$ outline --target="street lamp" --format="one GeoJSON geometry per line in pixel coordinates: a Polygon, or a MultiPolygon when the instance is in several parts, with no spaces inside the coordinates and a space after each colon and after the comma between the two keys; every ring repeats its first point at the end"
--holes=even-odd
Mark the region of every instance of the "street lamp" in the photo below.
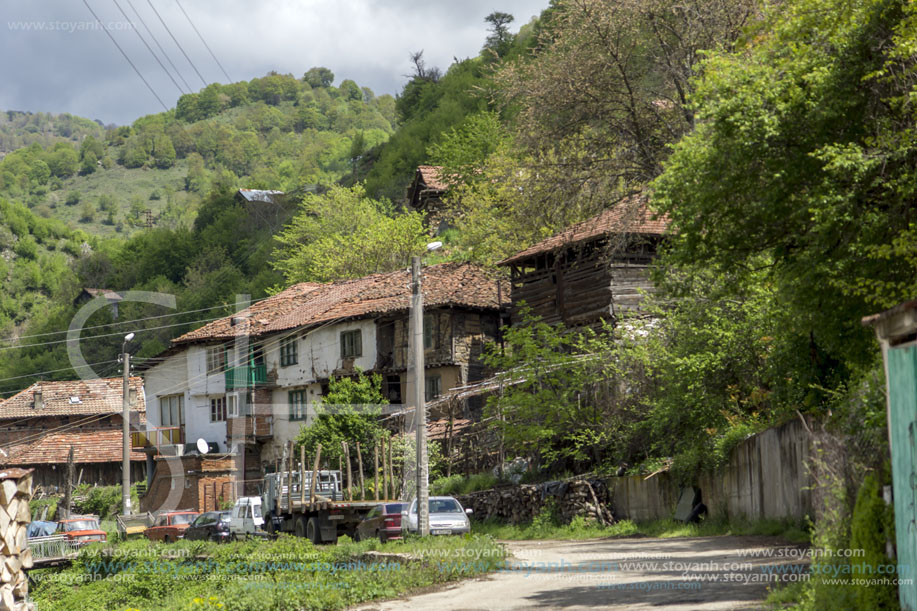
{"type": "Polygon", "coordinates": [[[130,358],[128,350],[128,344],[136,335],[132,332],[125,335],[122,347],[123,381],[122,416],[122,431],[123,435],[122,444],[122,495],[123,515],[131,515],[131,500],[130,487],[131,483],[130,470],[130,358]]]}
{"type": "MultiPolygon", "coordinates": [[[[412,287],[411,320],[414,354],[414,394],[416,438],[417,484],[417,500],[418,534],[423,537],[429,535],[429,478],[426,439],[425,384],[423,333],[422,259],[420,256],[413,256],[412,261],[412,287]]],[[[442,247],[443,243],[438,241],[427,244],[426,251],[431,252],[442,247]]]]}

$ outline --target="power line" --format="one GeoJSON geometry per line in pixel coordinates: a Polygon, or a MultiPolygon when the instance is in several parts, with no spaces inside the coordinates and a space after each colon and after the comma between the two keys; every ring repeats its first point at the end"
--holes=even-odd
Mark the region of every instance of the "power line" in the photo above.
{"type": "MultiPolygon", "coordinates": [[[[176,327],[194,323],[209,322],[223,318],[224,316],[219,317],[189,321],[140,329],[136,331],[138,333],[146,331],[150,331],[176,327]]],[[[0,352],[9,350],[50,345],[53,345],[70,342],[67,339],[45,342],[41,342],[16,346],[12,346],[0,347],[0,352]]],[[[104,337],[119,336],[124,332],[111,333],[101,334],[78,338],[78,340],[84,340],[104,337]]]]}
{"type": "Polygon", "coordinates": [[[149,83],[134,64],[109,31],[104,25],[89,4],[87,0],[83,0],[84,4],[94,17],[99,25],[131,66],[150,91],[163,107],[166,112],[168,108],[149,83]]]}
{"type": "MultiPolygon", "coordinates": [[[[225,303],[218,305],[199,309],[175,312],[159,315],[135,319],[120,321],[86,327],[82,327],[81,331],[127,324],[162,318],[206,311],[232,306],[234,304],[225,303]]],[[[19,336],[15,338],[0,338],[0,342],[13,342],[27,338],[41,337],[68,333],[69,330],[57,331],[35,334],[19,336]]],[[[252,304],[268,299],[268,297],[251,301],[252,304]]],[[[197,321],[188,321],[189,324],[197,321]]]]}
{"type": "Polygon", "coordinates": [[[207,83],[180,44],[155,7],[150,0],[146,0],[167,32],[200,79],[206,88],[207,83]]]}
{"type": "Polygon", "coordinates": [[[175,72],[184,85],[185,89],[190,93],[192,90],[183,76],[177,68],[156,37],[152,32],[139,12],[133,5],[131,0],[126,0],[128,4],[132,9],[145,29],[169,64],[175,72]]]}
{"type": "Polygon", "coordinates": [[[203,44],[219,67],[230,84],[232,80],[207,43],[187,13],[178,0],[176,0],[176,3],[188,21],[191,26],[197,34],[203,44]]]}
{"type": "MultiPolygon", "coordinates": [[[[132,29],[156,61],[179,91],[183,94],[184,92],[170,72],[169,72],[150,46],[142,36],[136,27],[132,29]]],[[[114,4],[128,22],[130,22],[130,18],[120,5],[117,0],[112,0],[114,4]]]]}
{"type": "MultiPolygon", "coordinates": [[[[6,378],[0,379],[0,383],[18,379],[29,378],[52,373],[58,373],[64,371],[69,371],[73,370],[73,366],[54,370],[50,370],[6,378]]],[[[119,362],[119,359],[92,363],[87,366],[106,365],[119,362]]],[[[0,393],[1,394],[8,394],[6,393],[0,393]]],[[[20,392],[19,390],[14,392],[20,392]]]]}

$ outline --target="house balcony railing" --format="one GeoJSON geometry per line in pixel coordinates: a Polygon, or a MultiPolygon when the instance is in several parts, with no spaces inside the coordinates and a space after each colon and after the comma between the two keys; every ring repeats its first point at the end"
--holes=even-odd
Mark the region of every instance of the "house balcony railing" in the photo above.
{"type": "Polygon", "coordinates": [[[167,445],[183,445],[185,441],[184,427],[156,427],[145,431],[135,431],[131,433],[132,443],[132,447],[136,449],[158,449],[167,445]]]}
{"type": "Polygon", "coordinates": [[[226,390],[253,388],[267,384],[267,369],[265,365],[256,365],[252,366],[246,365],[237,367],[230,368],[225,371],[225,384],[226,390]]]}

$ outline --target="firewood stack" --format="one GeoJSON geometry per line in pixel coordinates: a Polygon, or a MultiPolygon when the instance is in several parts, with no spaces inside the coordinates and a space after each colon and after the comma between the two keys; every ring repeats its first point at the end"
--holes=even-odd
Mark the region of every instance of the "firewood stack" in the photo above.
{"type": "Polygon", "coordinates": [[[613,524],[615,520],[609,506],[609,496],[607,486],[599,480],[575,480],[567,482],[555,482],[539,485],[522,485],[510,486],[472,493],[458,497],[463,506],[472,508],[476,519],[483,520],[493,517],[515,524],[531,521],[552,498],[556,503],[556,508],[562,519],[568,523],[574,516],[583,516],[587,522],[593,521],[607,525],[613,524]]]}
{"type": "Polygon", "coordinates": [[[32,556],[27,544],[27,527],[30,521],[29,502],[31,498],[32,471],[14,468],[0,471],[0,547],[2,547],[2,563],[0,567],[0,611],[25,611],[34,609],[34,605],[25,601],[28,593],[28,583],[25,569],[32,568],[32,556]]]}

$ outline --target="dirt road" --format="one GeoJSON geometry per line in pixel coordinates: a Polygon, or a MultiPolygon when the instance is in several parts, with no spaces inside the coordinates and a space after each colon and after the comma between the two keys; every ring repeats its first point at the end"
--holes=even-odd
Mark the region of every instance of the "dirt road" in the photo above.
{"type": "Polygon", "coordinates": [[[506,543],[513,556],[504,570],[483,578],[462,582],[437,591],[407,598],[358,606],[359,611],[414,610],[488,610],[549,609],[582,610],[610,609],[632,611],[667,609],[672,610],[710,609],[715,610],[761,608],[769,587],[776,580],[785,582],[798,579],[808,563],[804,549],[770,537],[706,537],[685,539],[632,538],[582,541],[531,541],[506,543]]]}

